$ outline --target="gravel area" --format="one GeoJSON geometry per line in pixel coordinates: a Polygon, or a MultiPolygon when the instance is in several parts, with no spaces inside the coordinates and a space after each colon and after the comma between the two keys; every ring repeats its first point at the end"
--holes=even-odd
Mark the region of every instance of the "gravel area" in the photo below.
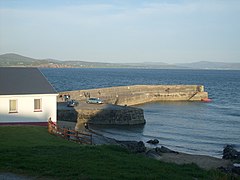
{"type": "Polygon", "coordinates": [[[177,153],[163,153],[160,160],[165,162],[169,162],[179,164],[189,164],[193,163],[198,165],[201,168],[208,170],[212,169],[216,169],[220,167],[227,167],[232,165],[232,163],[230,160],[226,160],[208,156],[200,155],[196,155],[181,153],[175,154],[177,153]]]}

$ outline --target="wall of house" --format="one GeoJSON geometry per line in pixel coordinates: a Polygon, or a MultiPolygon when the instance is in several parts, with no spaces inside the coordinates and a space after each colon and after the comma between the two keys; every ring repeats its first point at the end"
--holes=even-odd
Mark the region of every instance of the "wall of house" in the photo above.
{"type": "Polygon", "coordinates": [[[51,117],[52,121],[56,121],[56,113],[57,107],[56,98],[57,94],[38,94],[34,95],[1,95],[0,98],[0,123],[15,122],[47,122],[50,117],[51,117]],[[10,113],[9,110],[9,101],[10,99],[14,100],[15,98],[17,101],[17,113],[10,113]],[[34,99],[42,99],[42,111],[36,112],[34,112],[34,99]]]}

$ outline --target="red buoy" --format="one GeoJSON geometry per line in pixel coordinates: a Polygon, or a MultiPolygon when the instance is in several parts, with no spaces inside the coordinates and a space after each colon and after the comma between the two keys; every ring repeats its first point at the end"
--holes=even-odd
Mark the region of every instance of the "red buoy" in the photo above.
{"type": "Polygon", "coordinates": [[[208,98],[202,98],[201,101],[206,102],[211,102],[212,100],[208,98]]]}

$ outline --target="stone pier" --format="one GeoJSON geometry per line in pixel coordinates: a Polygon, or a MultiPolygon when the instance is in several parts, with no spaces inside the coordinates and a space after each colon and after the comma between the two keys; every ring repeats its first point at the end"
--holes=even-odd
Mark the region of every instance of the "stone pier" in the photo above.
{"type": "MultiPolygon", "coordinates": [[[[58,93],[61,95],[68,94],[73,99],[81,101],[86,101],[90,95],[90,97],[98,97],[102,99],[105,103],[119,105],[128,105],[128,106],[147,103],[147,102],[166,101],[200,101],[205,98],[208,98],[208,93],[204,91],[204,86],[200,85],[135,85],[133,86],[123,86],[106,88],[92,89],[84,90],[68,91],[58,93]]],[[[61,97],[57,100],[61,101],[61,97]]]]}
{"type": "Polygon", "coordinates": [[[135,85],[133,86],[125,86],[105,88],[60,92],[58,98],[58,120],[69,122],[76,122],[76,128],[82,127],[84,123],[97,124],[127,125],[140,124],[145,124],[144,114],[142,109],[129,106],[151,102],[162,101],[200,101],[203,99],[208,98],[208,93],[204,91],[204,87],[200,85],[135,85]],[[70,95],[70,98],[79,101],[79,105],[75,107],[67,107],[67,105],[64,101],[64,95],[70,95]],[[100,98],[104,101],[104,104],[87,104],[86,101],[89,97],[93,97],[100,98]]]}
{"type": "MultiPolygon", "coordinates": [[[[108,104],[88,104],[85,102],[81,101],[78,106],[74,107],[67,107],[67,103],[63,102],[58,102],[57,118],[60,122],[61,121],[76,123],[75,128],[77,129],[81,129],[85,123],[89,124],[110,125],[126,125],[143,124],[145,123],[144,114],[142,109],[133,107],[108,104]]],[[[62,126],[69,127],[68,123],[60,123],[64,125],[62,126]]]]}

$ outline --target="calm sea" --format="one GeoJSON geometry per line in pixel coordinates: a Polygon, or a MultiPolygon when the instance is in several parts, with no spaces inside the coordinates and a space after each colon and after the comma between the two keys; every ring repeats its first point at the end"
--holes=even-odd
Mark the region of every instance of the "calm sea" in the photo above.
{"type": "Polygon", "coordinates": [[[136,126],[122,126],[118,127],[110,126],[94,126],[93,128],[107,136],[122,140],[141,140],[145,142],[150,139],[157,138],[160,142],[159,146],[163,145],[177,151],[195,154],[212,155],[210,156],[221,157],[223,147],[227,144],[232,144],[240,151],[240,71],[204,70],[174,70],[140,69],[41,69],[41,70],[57,91],[61,91],[120,86],[143,84],[193,84],[204,85],[207,92],[209,92],[209,97],[213,100],[211,103],[193,102],[162,102],[145,104],[137,107],[143,108],[146,121],[146,125],[136,126]]]}

